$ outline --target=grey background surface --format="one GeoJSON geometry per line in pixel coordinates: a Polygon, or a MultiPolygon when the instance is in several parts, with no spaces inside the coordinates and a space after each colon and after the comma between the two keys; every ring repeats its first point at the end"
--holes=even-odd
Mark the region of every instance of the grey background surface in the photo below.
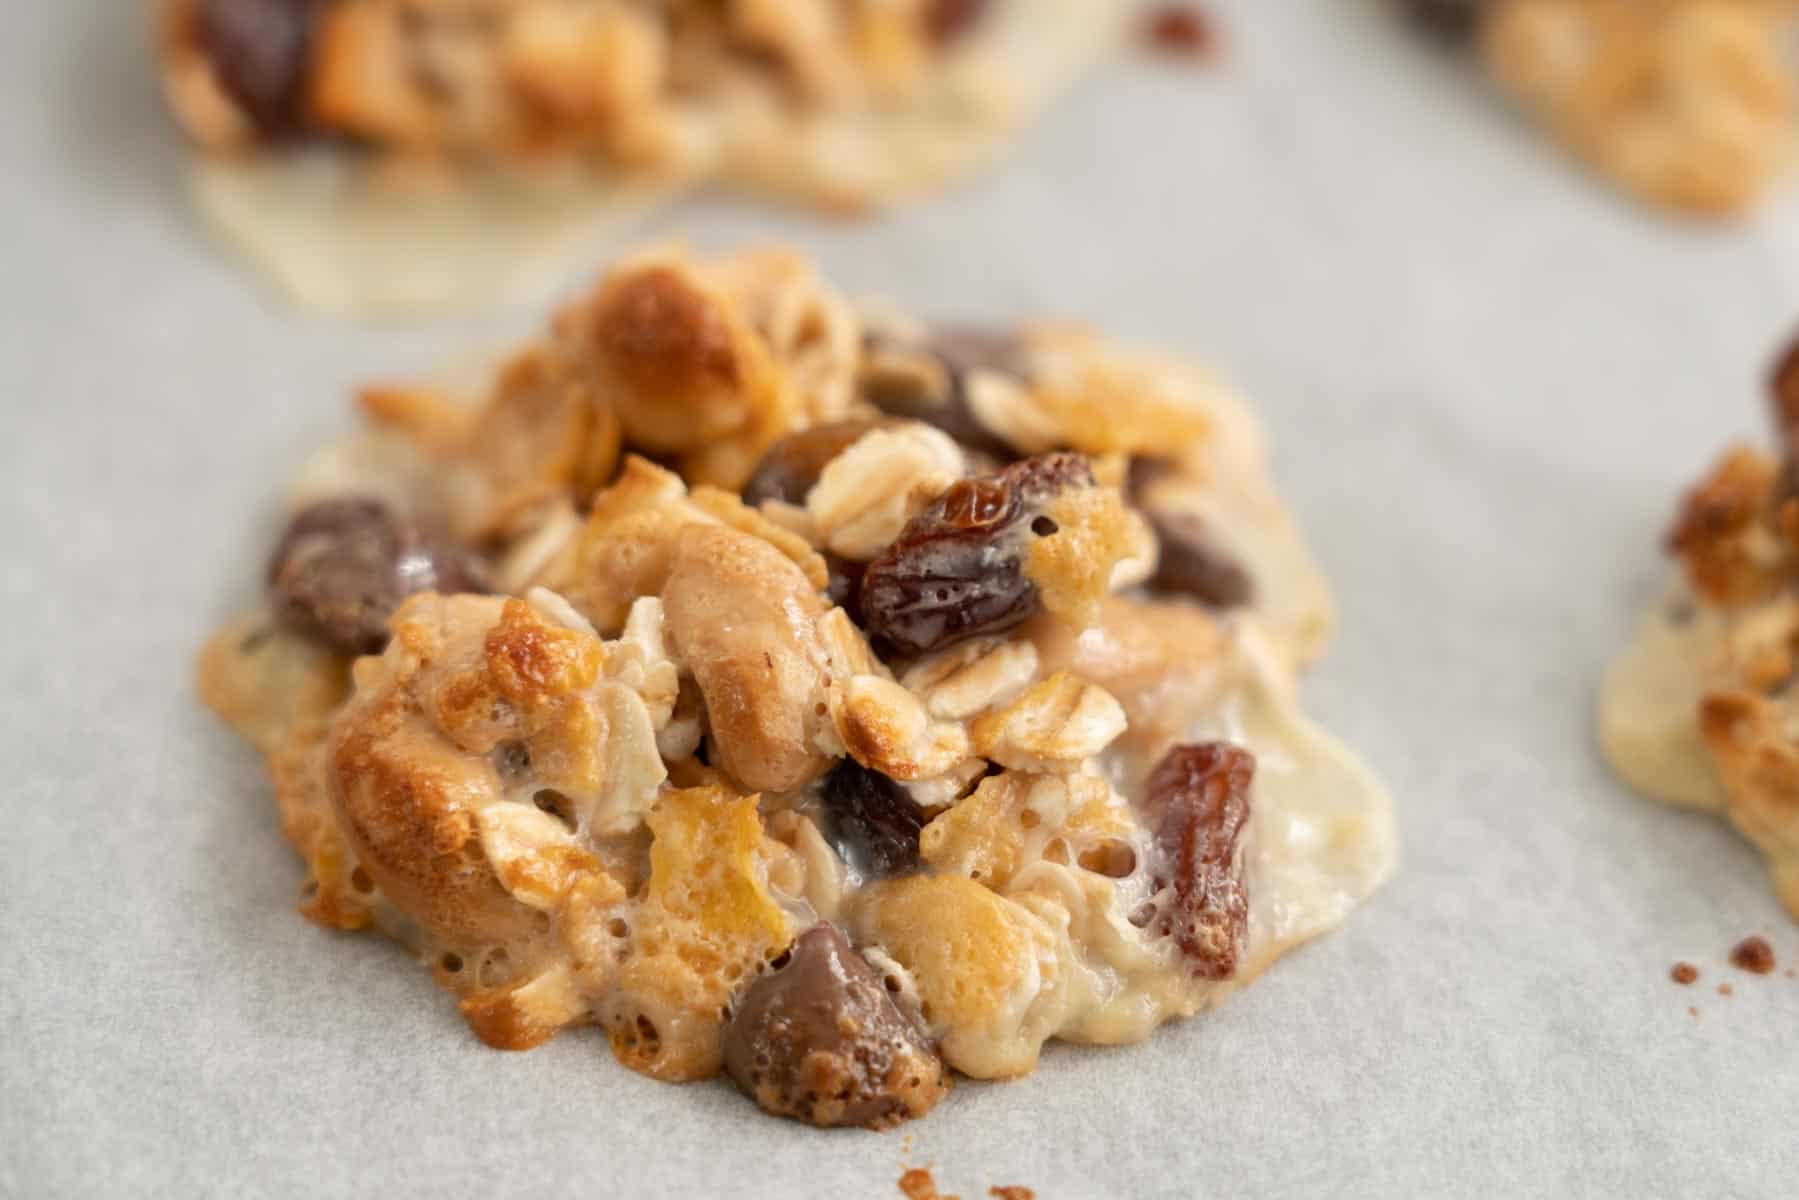
{"type": "Polygon", "coordinates": [[[1799,928],[1777,907],[1755,854],[1719,823],[1642,804],[1607,777],[1589,733],[1594,683],[1661,571],[1654,547],[1674,494],[1729,437],[1757,429],[1762,363],[1799,313],[1799,197],[1741,228],[1696,229],[1643,214],[1590,184],[1451,64],[1401,35],[1378,4],[1345,0],[1216,3],[1229,25],[1228,64],[1199,73],[1128,60],[1079,89],[987,176],[882,222],[843,226],[721,202],[691,203],[654,224],[710,247],[781,238],[804,246],[845,287],[954,317],[1065,314],[1210,357],[1258,400],[1276,441],[1279,478],[1339,588],[1343,633],[1306,690],[1317,715],[1363,750],[1394,788],[1405,834],[1401,874],[1338,934],[1293,955],[1223,1010],[1125,1050],[1052,1049],[1029,1080],[959,1087],[935,1115],[900,1134],[823,1133],[763,1118],[725,1086],[659,1086],[616,1066],[599,1036],[577,1032],[526,1056],[482,1049],[427,977],[384,942],[328,935],[292,913],[297,876],[252,755],[195,705],[189,664],[206,628],[249,596],[271,528],[273,487],[312,446],[348,427],[346,387],[500,344],[538,317],[551,292],[502,314],[409,329],[356,329],[281,312],[206,244],[180,193],[181,146],[155,98],[133,3],[11,5],[0,49],[0,481],[0,730],[6,766],[0,844],[0,1195],[672,1195],[889,1196],[902,1166],[934,1164],[944,1189],[981,1197],[991,1183],[1026,1183],[1041,1197],[1252,1195],[1787,1195],[1799,1173],[1799,981],[1742,977],[1721,964],[1738,936],[1766,931],[1788,965],[1799,961],[1799,928]],[[1707,970],[1693,990],[1666,981],[1677,957],[1707,970]]]}

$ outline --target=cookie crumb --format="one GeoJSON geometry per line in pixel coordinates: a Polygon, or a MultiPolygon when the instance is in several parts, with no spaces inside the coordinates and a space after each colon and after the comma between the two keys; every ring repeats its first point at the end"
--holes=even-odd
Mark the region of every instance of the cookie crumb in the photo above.
{"type": "Polygon", "coordinates": [[[956,1196],[939,1193],[933,1176],[929,1169],[915,1168],[906,1171],[898,1181],[899,1190],[910,1200],[959,1200],[956,1196]]]}
{"type": "Polygon", "coordinates": [[[1720,996],[1728,997],[1733,995],[1733,987],[1728,983],[1722,983],[1718,985],[1717,991],[1720,996]]]}
{"type": "Polygon", "coordinates": [[[1201,10],[1189,4],[1167,4],[1155,8],[1144,16],[1141,28],[1141,38],[1145,46],[1166,56],[1182,58],[1197,63],[1214,61],[1219,55],[1219,40],[1215,22],[1201,10]]]}
{"type": "Polygon", "coordinates": [[[1671,979],[1676,983],[1684,986],[1693,984],[1699,977],[1699,970],[1692,964],[1684,961],[1675,963],[1669,973],[1671,979]]]}
{"type": "Polygon", "coordinates": [[[1688,1011],[1693,1018],[1698,1019],[1700,1015],[1700,1010],[1695,1006],[1689,1006],[1688,1011]]]}
{"type": "Polygon", "coordinates": [[[1760,975],[1772,974],[1777,965],[1772,947],[1765,938],[1757,935],[1744,938],[1730,951],[1730,961],[1737,969],[1760,975]]]}
{"type": "Polygon", "coordinates": [[[1034,1192],[1029,1188],[1015,1185],[1009,1186],[996,1186],[989,1188],[989,1196],[1002,1200],[1035,1200],[1034,1192]]]}

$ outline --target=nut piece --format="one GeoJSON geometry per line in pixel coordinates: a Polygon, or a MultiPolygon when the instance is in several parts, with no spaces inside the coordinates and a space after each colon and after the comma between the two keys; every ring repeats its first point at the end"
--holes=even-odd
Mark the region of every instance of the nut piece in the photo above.
{"type": "Polygon", "coordinates": [[[781,792],[798,787],[821,774],[830,761],[812,747],[821,715],[815,711],[824,685],[824,653],[813,623],[829,607],[798,567],[763,539],[721,527],[694,525],[681,530],[664,596],[668,631],[682,660],[691,667],[705,701],[720,764],[748,790],[781,792]]]}
{"type": "Polygon", "coordinates": [[[927,1113],[949,1089],[949,1074],[920,1026],[887,991],[882,977],[831,925],[821,924],[800,935],[784,958],[746,988],[724,1033],[724,1067],[741,1089],[766,1111],[823,1127],[854,1126],[880,1130],[927,1113]]]}
{"type": "Polygon", "coordinates": [[[1248,902],[1239,845],[1249,814],[1249,792],[1256,760],[1246,751],[1221,741],[1174,747],[1150,776],[1148,801],[1152,814],[1160,810],[1155,844],[1161,858],[1155,881],[1158,890],[1173,886],[1173,898],[1161,909],[1156,931],[1175,938],[1179,950],[1191,963],[1195,978],[1224,981],[1236,973],[1247,926],[1248,902]]]}
{"type": "Polygon", "coordinates": [[[1041,608],[1037,586],[1024,575],[1024,560],[1030,540],[1056,534],[1056,522],[1041,515],[1046,504],[1065,490],[1094,486],[1086,458],[1073,454],[1048,454],[1020,462],[991,475],[960,481],[906,525],[894,543],[868,567],[862,586],[862,605],[867,627],[909,655],[921,655],[980,635],[1002,632],[1027,620],[1041,608]]]}
{"type": "Polygon", "coordinates": [[[347,654],[378,653],[388,638],[387,620],[409,594],[431,591],[450,593],[486,591],[478,562],[470,555],[426,536],[414,526],[399,521],[381,501],[354,497],[324,500],[307,507],[292,519],[267,568],[271,600],[278,613],[294,626],[347,654]]]}

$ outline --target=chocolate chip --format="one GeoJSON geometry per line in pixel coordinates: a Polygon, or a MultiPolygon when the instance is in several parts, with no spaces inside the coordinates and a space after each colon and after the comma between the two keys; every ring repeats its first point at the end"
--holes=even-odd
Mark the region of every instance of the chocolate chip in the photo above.
{"type": "Polygon", "coordinates": [[[1157,571],[1149,582],[1150,590],[1189,596],[1212,608],[1227,609],[1249,605],[1254,599],[1254,580],[1221,544],[1204,519],[1195,514],[1150,510],[1145,513],[1158,539],[1160,550],[1157,571]]]}
{"type": "Polygon", "coordinates": [[[820,924],[803,933],[786,952],[785,961],[755,979],[740,997],[723,1034],[724,1067],[732,1079],[766,1111],[818,1125],[885,1128],[927,1112],[948,1089],[947,1070],[920,1025],[887,988],[881,974],[830,925],[820,924]]]}
{"type": "Polygon", "coordinates": [[[219,84],[265,136],[278,137],[296,133],[302,121],[306,78],[312,45],[318,0],[203,0],[197,14],[196,31],[200,47],[212,64],[219,84]]]}
{"type": "Polygon", "coordinates": [[[409,594],[430,591],[451,593],[487,591],[480,564],[473,556],[396,518],[383,502],[372,498],[346,497],[319,501],[295,515],[279,542],[268,566],[268,582],[273,606],[286,622],[348,654],[378,653],[388,639],[387,621],[409,594]]]}
{"type": "Polygon", "coordinates": [[[1027,367],[1024,343],[1015,334],[970,326],[943,326],[916,343],[879,334],[871,337],[866,347],[859,380],[863,399],[893,416],[930,423],[969,449],[1008,463],[1019,456],[1016,450],[981,424],[970,404],[969,391],[971,378],[981,371],[1025,382],[1027,367]]]}
{"type": "Polygon", "coordinates": [[[800,506],[828,463],[882,422],[863,418],[850,418],[813,426],[782,438],[764,454],[741,493],[744,503],[753,506],[772,499],[800,506]]]}

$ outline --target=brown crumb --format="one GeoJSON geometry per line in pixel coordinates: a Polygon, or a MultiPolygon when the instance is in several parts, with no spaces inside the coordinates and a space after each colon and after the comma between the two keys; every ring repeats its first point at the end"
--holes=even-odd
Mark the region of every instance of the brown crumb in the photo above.
{"type": "Polygon", "coordinates": [[[939,1194],[934,1178],[929,1169],[915,1168],[906,1171],[898,1181],[899,1190],[910,1200],[958,1200],[958,1196],[939,1194]]]}
{"type": "Polygon", "coordinates": [[[1728,983],[1722,983],[1718,985],[1717,991],[1720,996],[1730,997],[1733,993],[1733,987],[1728,983]]]}
{"type": "Polygon", "coordinates": [[[1777,965],[1772,947],[1766,939],[1758,935],[1744,938],[1730,951],[1730,961],[1737,969],[1760,975],[1772,974],[1777,965]]]}
{"type": "Polygon", "coordinates": [[[1690,1015],[1696,1019],[1700,1017],[1700,1010],[1695,1006],[1689,1006],[1688,1011],[1690,1015]]]}
{"type": "Polygon", "coordinates": [[[1022,1186],[996,1186],[989,1188],[989,1196],[994,1197],[998,1200],[1035,1200],[1034,1192],[1030,1189],[1022,1186]]]}
{"type": "Polygon", "coordinates": [[[1684,986],[1694,983],[1699,977],[1699,970],[1689,962],[1678,962],[1670,969],[1670,978],[1676,983],[1684,986]]]}
{"type": "Polygon", "coordinates": [[[1141,26],[1141,40],[1145,46],[1166,56],[1182,58],[1196,63],[1214,61],[1219,55],[1219,39],[1216,24],[1205,12],[1189,4],[1163,4],[1145,14],[1141,26]]]}

